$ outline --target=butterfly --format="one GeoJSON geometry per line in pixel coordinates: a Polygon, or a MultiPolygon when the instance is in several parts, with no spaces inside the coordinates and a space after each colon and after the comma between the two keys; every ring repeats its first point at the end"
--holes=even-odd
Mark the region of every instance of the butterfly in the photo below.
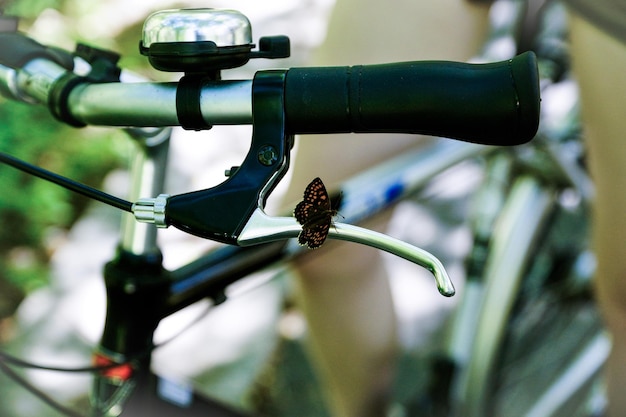
{"type": "Polygon", "coordinates": [[[295,218],[302,226],[302,230],[298,237],[298,243],[311,249],[319,248],[324,242],[329,232],[333,216],[337,215],[337,210],[332,208],[331,204],[331,200],[321,179],[317,177],[307,186],[304,192],[303,201],[297,204],[293,213],[295,218]]]}

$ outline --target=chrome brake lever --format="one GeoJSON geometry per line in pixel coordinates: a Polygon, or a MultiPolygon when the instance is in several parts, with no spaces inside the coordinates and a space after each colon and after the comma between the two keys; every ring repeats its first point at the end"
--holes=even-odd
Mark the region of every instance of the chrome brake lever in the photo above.
{"type": "MultiPolygon", "coordinates": [[[[439,291],[443,295],[449,297],[455,295],[455,289],[442,263],[431,253],[407,243],[378,232],[352,225],[335,222],[329,230],[328,238],[348,241],[373,247],[393,254],[423,267],[433,274],[439,291]]],[[[252,215],[238,237],[236,242],[240,246],[249,246],[279,240],[298,237],[303,227],[292,217],[273,217],[266,214],[261,208],[257,208],[252,215]]]]}

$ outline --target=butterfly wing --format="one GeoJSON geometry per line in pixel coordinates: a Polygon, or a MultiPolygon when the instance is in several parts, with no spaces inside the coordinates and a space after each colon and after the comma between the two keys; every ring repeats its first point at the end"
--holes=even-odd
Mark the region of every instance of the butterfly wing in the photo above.
{"type": "Polygon", "coordinates": [[[303,196],[303,200],[296,207],[294,211],[294,216],[299,223],[303,225],[315,218],[320,213],[330,210],[330,199],[323,183],[321,179],[317,176],[306,188],[303,196]]]}
{"type": "Polygon", "coordinates": [[[298,204],[294,211],[294,216],[298,222],[302,225],[302,230],[298,238],[298,242],[302,245],[306,245],[312,249],[320,247],[324,242],[328,234],[334,212],[331,208],[330,198],[322,181],[319,177],[313,180],[307,187],[304,192],[303,201],[298,204]]]}
{"type": "Polygon", "coordinates": [[[297,204],[293,214],[296,219],[301,225],[305,225],[307,221],[314,213],[314,206],[311,202],[303,201],[297,204]]]}
{"type": "Polygon", "coordinates": [[[327,223],[323,223],[317,224],[307,228],[303,228],[298,237],[298,243],[301,245],[306,245],[311,249],[315,249],[320,247],[325,241],[328,235],[331,221],[327,223]]]}

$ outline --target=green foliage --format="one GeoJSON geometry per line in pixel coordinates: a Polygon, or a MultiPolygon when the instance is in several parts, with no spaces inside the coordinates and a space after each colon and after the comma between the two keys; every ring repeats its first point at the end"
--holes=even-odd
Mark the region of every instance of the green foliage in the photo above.
{"type": "MultiPolygon", "coordinates": [[[[90,202],[59,187],[6,166],[0,165],[0,221],[2,225],[0,236],[0,296],[18,292],[24,293],[47,283],[47,264],[54,249],[48,242],[51,231],[67,230],[90,202]]],[[[71,128],[55,120],[44,106],[33,106],[5,100],[0,95],[0,150],[39,166],[97,188],[108,171],[120,165],[122,149],[126,149],[128,139],[118,129],[71,128]]],[[[48,9],[55,9],[72,23],[99,5],[99,0],[0,0],[0,10],[21,18],[20,29],[26,32],[42,12],[48,9]]],[[[134,27],[115,48],[126,56],[137,49],[137,34],[139,27],[134,27]]],[[[61,39],[77,39],[78,35],[73,25],[59,26],[61,39]]],[[[0,318],[8,314],[0,302],[0,318]]],[[[134,66],[138,69],[142,62],[137,62],[134,66]]]]}
{"type": "Polygon", "coordinates": [[[6,6],[2,5],[2,6],[6,7],[6,13],[27,18],[33,18],[40,14],[44,9],[51,8],[58,9],[64,1],[58,0],[14,0],[12,1],[8,1],[6,6]]]}
{"type": "MultiPolygon", "coordinates": [[[[3,231],[0,235],[0,279],[13,284],[26,291],[36,288],[46,282],[46,265],[52,248],[46,246],[46,237],[52,229],[69,228],[80,214],[88,202],[58,186],[23,173],[7,166],[0,166],[0,222],[3,226],[3,231]]],[[[44,107],[0,100],[0,150],[27,161],[79,181],[98,187],[105,173],[120,164],[121,158],[120,145],[123,135],[113,130],[91,129],[73,129],[55,121],[44,107]]]]}
{"type": "MultiPolygon", "coordinates": [[[[49,259],[54,250],[50,237],[70,228],[89,202],[86,198],[71,193],[58,186],[23,173],[7,166],[0,165],[0,223],[2,227],[0,234],[0,319],[10,314],[20,299],[14,294],[23,294],[46,284],[49,259]]],[[[118,129],[87,128],[75,129],[56,121],[44,106],[36,106],[5,100],[0,95],[0,150],[41,167],[98,188],[107,172],[122,164],[122,155],[129,145],[129,139],[118,129]]],[[[55,39],[49,39],[40,34],[39,42],[72,49],[74,41],[86,42],[100,48],[110,48],[122,54],[121,66],[142,73],[154,76],[145,58],[137,53],[137,45],[141,30],[141,22],[135,22],[113,37],[93,39],[83,39],[86,33],[79,30],[79,22],[83,17],[97,12],[102,5],[101,0],[0,0],[0,12],[20,17],[20,30],[28,34],[45,11],[55,10],[59,14],[49,14],[58,25],[52,34],[55,39]]]]}

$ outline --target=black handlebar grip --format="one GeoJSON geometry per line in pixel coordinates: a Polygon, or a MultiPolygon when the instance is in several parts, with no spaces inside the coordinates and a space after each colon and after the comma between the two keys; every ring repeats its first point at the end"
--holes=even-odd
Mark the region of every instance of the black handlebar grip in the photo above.
{"type": "Polygon", "coordinates": [[[428,61],[346,67],[293,68],[287,72],[285,106],[287,129],[290,133],[325,133],[366,132],[415,133],[448,137],[477,143],[495,145],[516,145],[532,140],[537,130],[539,121],[540,99],[536,58],[533,52],[526,52],[510,60],[486,64],[474,64],[440,61],[428,61]]]}
{"type": "Polygon", "coordinates": [[[49,47],[40,44],[34,40],[18,32],[0,32],[0,64],[11,68],[18,69],[30,61],[37,58],[44,58],[52,61],[64,68],[72,71],[74,63],[72,54],[57,48],[49,47]]]}

